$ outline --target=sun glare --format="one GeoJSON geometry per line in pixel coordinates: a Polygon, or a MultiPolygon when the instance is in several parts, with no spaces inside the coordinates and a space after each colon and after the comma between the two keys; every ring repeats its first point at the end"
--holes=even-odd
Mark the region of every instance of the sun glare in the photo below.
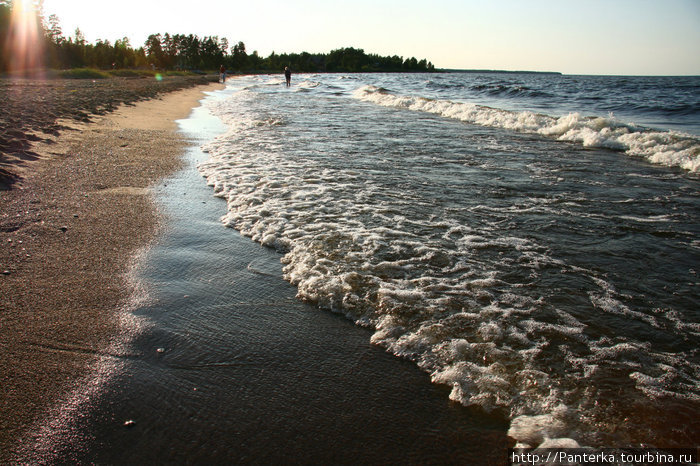
{"type": "Polygon", "coordinates": [[[43,68],[43,41],[39,15],[33,0],[14,0],[12,4],[12,10],[9,31],[5,53],[9,60],[11,73],[24,75],[34,75],[41,72],[43,68]]]}

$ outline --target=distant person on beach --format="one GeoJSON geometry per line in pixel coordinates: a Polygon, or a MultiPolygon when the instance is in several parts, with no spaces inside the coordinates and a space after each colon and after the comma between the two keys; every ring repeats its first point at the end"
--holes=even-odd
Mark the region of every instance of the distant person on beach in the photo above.
{"type": "Polygon", "coordinates": [[[286,84],[287,87],[290,87],[291,83],[291,69],[290,71],[289,67],[285,67],[284,74],[285,74],[286,84]]]}
{"type": "Polygon", "coordinates": [[[223,64],[220,67],[220,74],[221,82],[224,83],[225,83],[226,77],[226,70],[223,64]]]}

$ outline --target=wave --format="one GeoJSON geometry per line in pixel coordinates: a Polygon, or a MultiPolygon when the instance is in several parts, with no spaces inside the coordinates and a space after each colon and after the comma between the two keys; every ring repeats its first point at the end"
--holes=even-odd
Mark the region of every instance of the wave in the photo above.
{"type": "Polygon", "coordinates": [[[491,97],[502,97],[549,98],[553,98],[554,95],[544,91],[530,88],[524,85],[505,83],[484,83],[469,85],[462,83],[441,82],[430,80],[425,83],[427,88],[438,91],[450,90],[465,90],[477,95],[483,95],[491,97]]]}
{"type": "MultiPolygon", "coordinates": [[[[596,400],[611,398],[607,390],[611,377],[621,376],[626,392],[614,396],[630,406],[648,405],[648,399],[668,399],[675,403],[700,403],[697,367],[690,352],[655,347],[645,340],[600,332],[588,323],[593,314],[600,323],[621,321],[665,335],[673,331],[685,339],[697,338],[698,327],[679,311],[646,313],[627,304],[629,300],[598,272],[571,264],[534,238],[501,225],[525,211],[555,219],[579,217],[592,229],[602,222],[616,223],[621,215],[592,213],[590,223],[584,208],[588,198],[579,193],[572,197],[528,198],[527,203],[491,203],[487,195],[453,211],[436,209],[430,199],[438,198],[421,182],[394,183],[383,169],[386,150],[393,140],[353,138],[353,151],[365,153],[360,165],[346,165],[342,151],[332,150],[338,138],[322,121],[328,114],[315,112],[308,94],[288,94],[288,107],[280,108],[280,102],[246,89],[209,108],[227,124],[229,131],[204,146],[211,158],[198,169],[229,207],[221,221],[255,241],[283,253],[284,278],[297,287],[299,298],[344,315],[373,331],[371,341],[398,356],[413,360],[436,383],[449,386],[451,400],[490,411],[503,409],[511,419],[509,435],[522,445],[579,444],[608,445],[630,435],[620,415],[611,416],[596,400]],[[531,278],[552,273],[571,277],[582,286],[577,297],[591,313],[561,309],[531,278]],[[308,150],[312,140],[322,150],[308,150]]],[[[378,104],[434,113],[474,123],[559,137],[578,124],[594,133],[634,131],[634,126],[576,116],[572,121],[528,112],[513,112],[474,105],[396,95],[387,89],[369,86],[356,92],[356,97],[378,104]]],[[[647,231],[657,231],[678,217],[665,211],[647,216],[624,208],[624,222],[634,228],[649,224],[647,231]]],[[[361,133],[348,117],[355,106],[340,105],[333,109],[350,130],[361,133]]],[[[314,94],[331,87],[323,79],[314,94]]],[[[428,174],[444,174],[440,165],[428,174]]],[[[366,123],[376,128],[379,119],[366,123]]],[[[447,196],[441,186],[439,196],[447,196]]]]}
{"type": "MultiPolygon", "coordinates": [[[[700,139],[691,135],[675,131],[655,130],[620,121],[611,115],[607,117],[592,117],[574,113],[558,117],[527,111],[511,111],[469,103],[457,102],[394,94],[384,88],[367,85],[356,90],[353,95],[358,99],[384,106],[402,108],[431,113],[473,124],[537,134],[558,140],[581,143],[585,147],[610,149],[624,152],[630,156],[641,157],[652,163],[673,167],[678,167],[696,173],[700,171],[700,139]]],[[[518,92],[518,89],[510,88],[504,92],[518,92]]]]}
{"type": "Polygon", "coordinates": [[[527,97],[552,97],[552,95],[546,92],[533,89],[526,86],[501,84],[493,83],[495,84],[480,84],[472,86],[471,90],[479,94],[485,94],[490,96],[527,97]]]}

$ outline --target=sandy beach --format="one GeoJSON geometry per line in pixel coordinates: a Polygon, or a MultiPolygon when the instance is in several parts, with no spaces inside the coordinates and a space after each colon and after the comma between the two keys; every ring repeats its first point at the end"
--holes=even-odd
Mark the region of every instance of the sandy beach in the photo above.
{"type": "MultiPolygon", "coordinates": [[[[415,87],[415,75],[304,76],[288,90],[280,76],[241,76],[214,92],[175,93],[84,122],[64,115],[60,137],[30,147],[36,161],[15,152],[22,169],[2,196],[0,351],[2,456],[10,464],[306,463],[311,464],[505,464],[509,447],[519,445],[654,446],[687,447],[697,436],[694,307],[697,178],[611,150],[595,149],[498,127],[488,127],[400,106],[415,87]],[[396,92],[379,93],[378,102],[364,101],[356,91],[381,88],[396,92]]],[[[434,78],[446,90],[459,99],[476,77],[447,75],[434,78]]],[[[546,90],[554,77],[542,83],[526,75],[518,80],[546,90]]],[[[479,76],[497,85],[505,77],[479,76]]],[[[427,87],[420,102],[437,95],[427,87]]],[[[598,88],[602,97],[612,86],[605,83],[598,88]]]]}
{"type": "Polygon", "coordinates": [[[179,167],[187,140],[176,132],[175,119],[185,118],[205,92],[222,85],[182,80],[145,85],[127,80],[109,80],[104,83],[43,82],[2,83],[9,104],[2,116],[1,153],[3,189],[0,194],[0,382],[0,460],[14,449],[17,437],[84,373],[86,366],[100,354],[118,326],[115,311],[126,305],[132,290],[126,276],[135,254],[156,236],[159,216],[149,194],[149,186],[179,167]],[[18,96],[20,87],[33,98],[18,96]],[[58,105],[69,96],[80,97],[58,105]],[[36,111],[40,105],[53,111],[36,111]]]}
{"type": "Polygon", "coordinates": [[[277,463],[290,460],[308,464],[448,464],[478,458],[485,464],[499,464],[509,443],[503,418],[472,411],[448,399],[448,388],[430,383],[430,377],[409,361],[402,361],[370,342],[371,332],[344,317],[297,299],[297,289],[283,279],[279,252],[257,244],[220,223],[226,202],[216,198],[196,167],[209,157],[200,147],[225,130],[221,120],[196,103],[210,87],[203,86],[125,108],[81,126],[81,131],[64,131],[56,143],[31,149],[43,155],[10,190],[0,192],[3,199],[2,268],[2,361],[1,461],[18,464],[160,464],[164,462],[208,464],[231,462],[277,463]]]}

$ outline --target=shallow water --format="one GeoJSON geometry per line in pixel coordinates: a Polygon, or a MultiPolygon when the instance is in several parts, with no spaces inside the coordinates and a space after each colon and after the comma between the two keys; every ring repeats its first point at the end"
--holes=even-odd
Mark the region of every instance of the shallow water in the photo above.
{"type": "MultiPolygon", "coordinates": [[[[187,157],[188,167],[159,189],[158,198],[168,219],[167,230],[157,245],[146,254],[137,276],[146,295],[133,314],[140,324],[128,347],[105,359],[112,363],[109,376],[91,380],[88,400],[80,401],[73,411],[44,431],[22,459],[31,463],[110,464],[159,464],[163,463],[218,464],[244,463],[369,464],[404,463],[411,464],[482,463],[501,464],[507,456],[506,417],[466,408],[448,400],[449,389],[431,384],[428,376],[409,362],[399,360],[369,342],[371,332],[341,317],[295,299],[296,288],[283,281],[279,254],[221,226],[220,218],[226,211],[226,203],[214,198],[194,166],[208,157],[195,148],[187,157]]],[[[199,140],[215,135],[220,124],[201,107],[181,124],[186,133],[199,140]]]]}
{"type": "Polygon", "coordinates": [[[278,76],[238,78],[208,104],[228,130],[204,147],[211,157],[199,167],[218,196],[228,201],[224,223],[283,254],[284,277],[296,287],[299,299],[337,312],[374,331],[370,341],[416,363],[437,383],[449,386],[451,400],[490,411],[506,411],[512,423],[510,434],[524,444],[536,445],[546,438],[572,438],[584,446],[640,445],[685,446],[697,437],[700,369],[697,351],[700,334],[697,287],[699,190],[697,174],[700,147],[697,136],[697,78],[678,79],[675,92],[667,79],[611,78],[463,74],[459,75],[296,75],[293,89],[285,88],[278,76]],[[608,109],[650,125],[644,126],[613,116],[594,113],[608,109]],[[679,99],[687,100],[688,108],[673,110],[679,99]],[[657,95],[653,108],[641,105],[657,95]]]}
{"type": "Polygon", "coordinates": [[[197,462],[420,463],[502,464],[511,445],[577,444],[599,447],[646,446],[692,446],[698,437],[700,412],[700,322],[698,288],[700,191],[698,187],[697,100],[682,97],[698,87],[696,78],[651,82],[646,78],[485,75],[295,75],[289,90],[280,76],[235,78],[180,125],[206,153],[194,148],[187,156],[189,166],[157,192],[170,223],[162,241],[148,253],[137,275],[148,299],[135,308],[128,346],[104,357],[111,365],[65,416],[73,420],[49,423],[34,457],[38,461],[91,463],[197,462]],[[688,108],[674,111],[672,106],[687,101],[688,108]]]}

